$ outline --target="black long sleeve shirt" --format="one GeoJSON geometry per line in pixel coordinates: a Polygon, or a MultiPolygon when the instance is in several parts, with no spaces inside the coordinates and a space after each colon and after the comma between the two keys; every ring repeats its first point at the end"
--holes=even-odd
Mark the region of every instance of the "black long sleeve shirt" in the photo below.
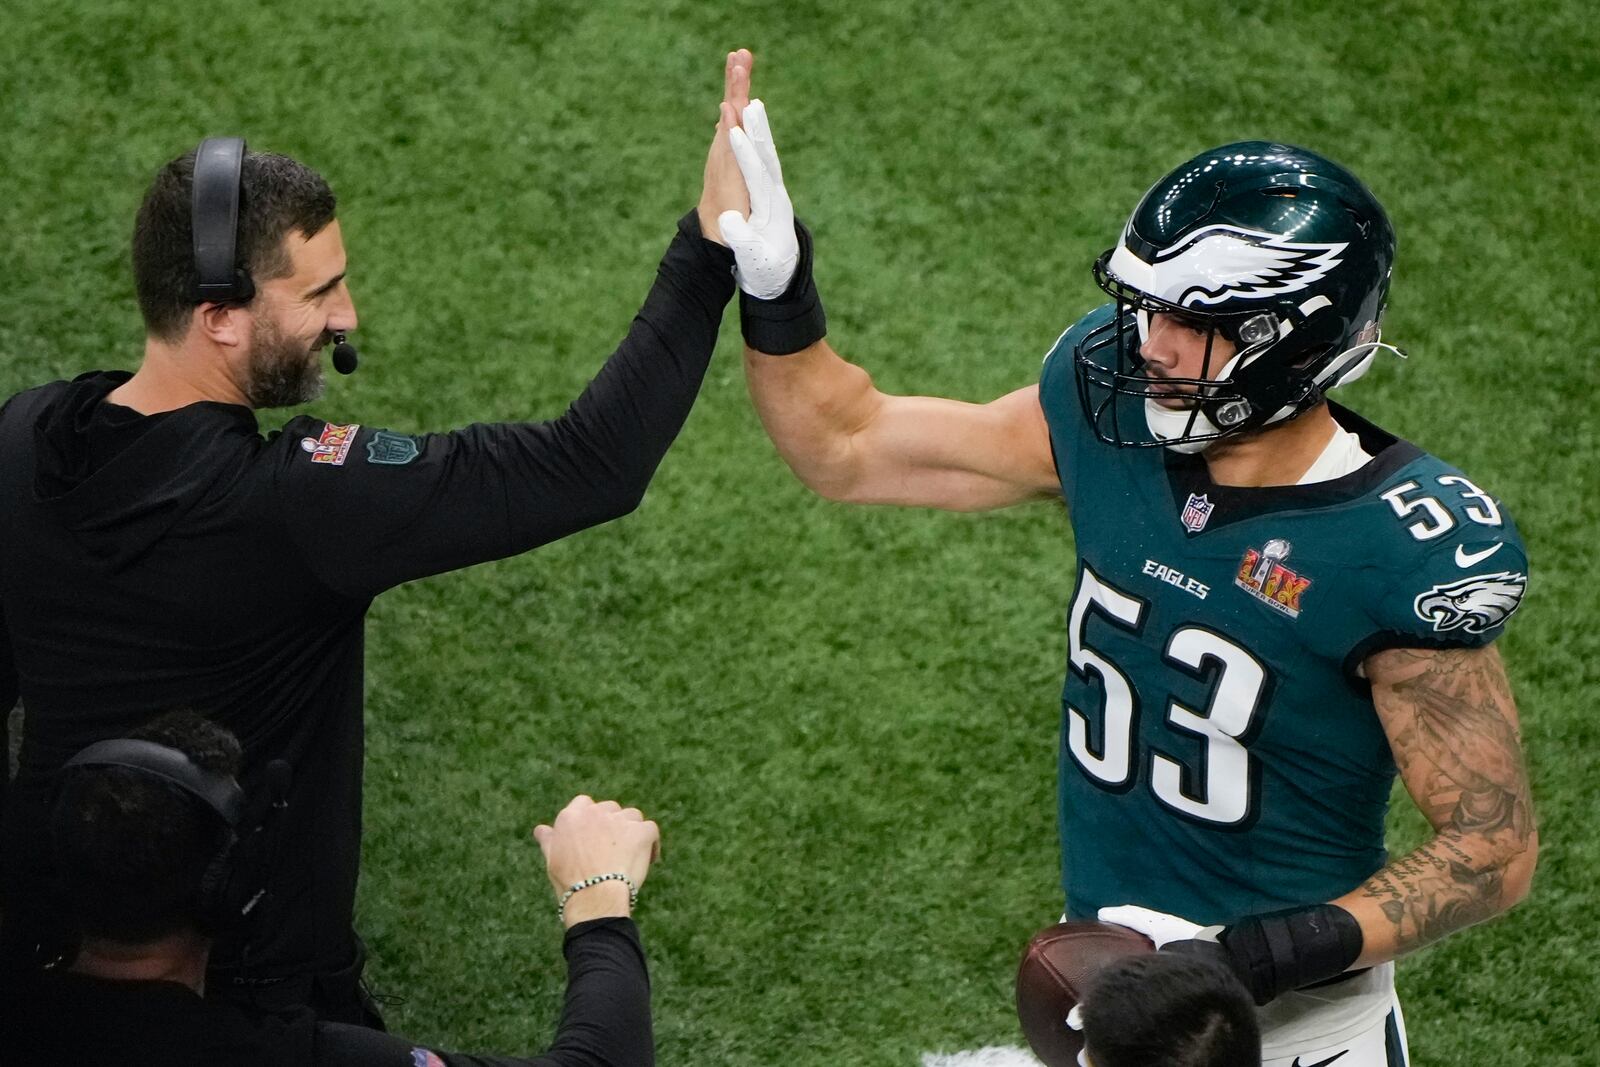
{"type": "Polygon", "coordinates": [[[550,421],[485,425],[418,436],[304,416],[264,438],[248,408],[207,401],[146,418],[104,400],[126,375],[96,372],[17,394],[0,411],[0,611],[26,716],[18,775],[6,797],[0,832],[0,909],[12,947],[48,925],[49,852],[45,818],[53,770],[95,740],[126,734],[167,708],[188,707],[208,714],[238,734],[246,751],[242,781],[248,791],[272,758],[288,759],[294,770],[281,862],[272,878],[274,924],[216,944],[212,988],[348,971],[356,954],[352,923],[361,827],[363,619],[373,597],[386,588],[427,575],[516,554],[633,510],[697,396],[733,286],[731,252],[701,237],[691,211],[662,259],[654,285],[621,345],[564,414],[550,421]]]}
{"type": "Polygon", "coordinates": [[[565,938],[568,978],[564,1008],[555,1041],[546,1053],[531,1058],[439,1051],[405,1038],[360,1027],[316,1021],[309,1012],[272,1016],[250,1013],[224,1001],[203,999],[185,986],[159,981],[111,981],[68,973],[42,973],[30,977],[0,1003],[0,1063],[16,1067],[81,1067],[86,1064],[164,1067],[468,1067],[651,1067],[654,1061],[647,971],[637,929],[629,919],[600,919],[574,925],[565,938]]]}

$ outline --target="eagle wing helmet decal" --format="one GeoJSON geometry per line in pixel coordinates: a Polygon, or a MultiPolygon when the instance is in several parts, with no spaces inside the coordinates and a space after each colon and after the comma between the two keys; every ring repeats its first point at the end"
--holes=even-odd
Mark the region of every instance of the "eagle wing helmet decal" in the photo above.
{"type": "Polygon", "coordinates": [[[1432,622],[1435,633],[1462,630],[1471,634],[1480,634],[1500,624],[1516,609],[1525,590],[1527,580],[1526,575],[1506,572],[1475,576],[1436,586],[1415,598],[1414,609],[1419,618],[1432,622]]]}
{"type": "Polygon", "coordinates": [[[1151,293],[1180,306],[1213,305],[1236,299],[1251,299],[1290,293],[1310,287],[1342,262],[1340,256],[1348,244],[1299,243],[1285,240],[1279,235],[1218,224],[1193,232],[1180,243],[1157,254],[1151,266],[1151,293]]]}

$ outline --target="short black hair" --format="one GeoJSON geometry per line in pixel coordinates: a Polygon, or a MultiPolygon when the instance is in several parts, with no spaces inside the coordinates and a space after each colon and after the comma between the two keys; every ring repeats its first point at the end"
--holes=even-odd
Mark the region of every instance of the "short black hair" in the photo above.
{"type": "Polygon", "coordinates": [[[1254,1002],[1239,980],[1221,964],[1185,955],[1146,953],[1116,961],[1097,974],[1085,989],[1081,1005],[1086,1049],[1095,1067],[1260,1067],[1261,1037],[1254,1002]]]}
{"type": "MultiPolygon", "coordinates": [[[[230,842],[233,831],[215,810],[176,785],[139,770],[121,767],[79,766],[63,770],[52,812],[51,833],[61,900],[79,936],[131,945],[147,944],[201,926],[201,887],[207,868],[230,842]]],[[[175,748],[204,770],[236,777],[241,760],[241,745],[231,732],[188,710],[167,713],[130,736],[175,748]]]]}
{"type": "MultiPolygon", "coordinates": [[[[178,340],[187,329],[195,305],[198,276],[193,259],[192,194],[195,153],[194,149],[162,166],[151,183],[137,214],[132,243],[132,261],[139,304],[148,336],[170,342],[178,340]]],[[[257,282],[287,275],[293,267],[282,243],[286,235],[297,232],[308,238],[316,235],[334,219],[337,200],[321,174],[291,158],[280,154],[248,152],[243,158],[235,266],[245,269],[257,282]]]]}

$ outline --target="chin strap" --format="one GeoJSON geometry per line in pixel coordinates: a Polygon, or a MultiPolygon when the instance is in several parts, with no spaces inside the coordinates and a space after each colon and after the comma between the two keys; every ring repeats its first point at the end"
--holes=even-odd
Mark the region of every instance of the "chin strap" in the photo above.
{"type": "Polygon", "coordinates": [[[1332,359],[1313,384],[1324,391],[1351,383],[1364,376],[1370,368],[1380,350],[1390,351],[1403,360],[1409,357],[1402,348],[1381,341],[1381,333],[1379,338],[1353,346],[1332,359]]]}
{"type": "Polygon", "coordinates": [[[1200,409],[1169,410],[1155,400],[1147,398],[1144,405],[1147,425],[1152,435],[1165,443],[1167,449],[1183,454],[1197,454],[1204,451],[1218,439],[1221,432],[1200,409]],[[1204,435],[1198,440],[1187,438],[1186,433],[1204,435]]]}

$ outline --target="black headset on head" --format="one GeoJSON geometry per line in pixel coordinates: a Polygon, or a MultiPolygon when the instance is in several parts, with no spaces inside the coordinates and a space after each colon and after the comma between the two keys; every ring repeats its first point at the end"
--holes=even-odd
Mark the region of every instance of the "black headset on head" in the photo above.
{"type": "MultiPolygon", "coordinates": [[[[193,257],[198,279],[194,296],[197,303],[218,302],[249,302],[255,295],[255,285],[247,270],[236,263],[243,158],[247,147],[242,137],[205,138],[196,149],[192,180],[191,218],[193,241],[193,257]]],[[[333,367],[346,376],[358,367],[358,353],[342,331],[334,334],[333,367]]]]}
{"type": "Polygon", "coordinates": [[[192,226],[194,258],[198,281],[195,297],[198,302],[248,302],[256,294],[253,281],[247,271],[235,265],[241,188],[241,172],[246,145],[242,137],[205,138],[196,150],[192,183],[192,226]]]}
{"type": "MultiPolygon", "coordinates": [[[[268,788],[264,803],[253,808],[247,805],[245,793],[233,777],[199,768],[186,754],[174,748],[146,740],[122,738],[92,743],[63,764],[62,775],[74,768],[111,767],[128,769],[166,781],[205,805],[226,827],[224,843],[205,868],[199,888],[195,918],[202,932],[212,935],[231,929],[249,916],[265,897],[269,855],[263,846],[270,842],[269,823],[286,808],[290,765],[279,759],[267,765],[268,788]]],[[[63,803],[58,789],[56,805],[63,803]]],[[[58,823],[63,813],[56,811],[58,823]]]]}

